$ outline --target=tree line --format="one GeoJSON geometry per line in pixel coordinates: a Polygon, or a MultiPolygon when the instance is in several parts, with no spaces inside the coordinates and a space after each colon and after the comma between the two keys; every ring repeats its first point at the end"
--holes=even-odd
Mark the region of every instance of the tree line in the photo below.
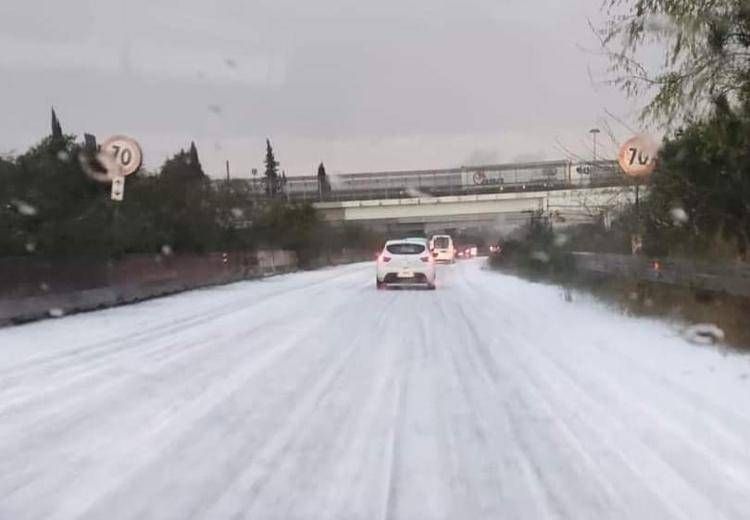
{"type": "Polygon", "coordinates": [[[209,178],[203,169],[195,143],[173,155],[155,172],[141,170],[127,177],[125,198],[121,203],[110,200],[110,184],[98,182],[87,174],[79,158],[91,151],[91,142],[78,142],[75,136],[63,133],[59,118],[52,112],[51,133],[19,156],[0,158],[0,257],[32,255],[47,257],[72,256],[115,257],[130,253],[187,252],[193,253],[278,247],[295,250],[303,263],[325,253],[346,248],[371,248],[377,239],[370,234],[350,227],[334,227],[322,221],[310,205],[288,203],[277,196],[283,188],[286,176],[280,172],[269,140],[266,144],[265,197],[259,197],[249,182],[238,180],[216,181],[209,178]]]}
{"type": "Polygon", "coordinates": [[[595,30],[610,61],[610,81],[629,97],[646,100],[639,118],[644,127],[655,127],[664,131],[656,170],[646,181],[645,192],[639,201],[623,209],[607,227],[597,223],[576,225],[556,234],[542,214],[532,215],[528,224],[506,242],[505,255],[493,259],[496,263],[514,262],[542,270],[566,269],[567,251],[586,251],[631,254],[633,235],[642,237],[642,253],[656,257],[670,256],[712,261],[750,261],[750,4],[743,0],[606,0],[603,7],[609,19],[595,30]],[[656,65],[640,60],[644,55],[651,56],[660,49],[664,58],[656,65]]]}
{"type": "Polygon", "coordinates": [[[666,131],[657,167],[648,184],[648,193],[639,208],[630,208],[621,218],[620,226],[643,234],[643,249],[647,254],[750,260],[750,58],[750,8],[745,0],[607,0],[604,5],[609,20],[596,31],[611,62],[612,82],[630,96],[648,99],[640,117],[643,124],[656,126],[666,131]],[[640,58],[660,48],[664,59],[657,65],[644,63],[640,58]]]}

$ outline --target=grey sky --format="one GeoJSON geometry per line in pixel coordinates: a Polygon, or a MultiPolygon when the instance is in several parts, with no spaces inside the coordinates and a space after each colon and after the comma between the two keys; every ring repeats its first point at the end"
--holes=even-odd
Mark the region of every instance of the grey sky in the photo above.
{"type": "MultiPolygon", "coordinates": [[[[445,167],[471,163],[564,157],[557,141],[577,154],[591,156],[589,128],[603,125],[605,108],[630,121],[633,109],[618,91],[592,84],[587,69],[601,79],[607,63],[589,51],[597,46],[586,19],[599,19],[599,0],[415,0],[344,1],[238,0],[127,0],[6,0],[0,4],[0,152],[21,151],[48,131],[48,109],[54,104],[67,133],[93,132],[101,138],[113,133],[127,133],[142,141],[148,167],[156,167],[171,153],[195,139],[206,170],[218,176],[229,158],[234,176],[247,176],[251,167],[261,167],[265,136],[270,137],[287,174],[312,173],[321,159],[334,172],[411,168],[445,167]]],[[[614,150],[604,132],[600,138],[604,154],[614,150]]],[[[613,129],[624,138],[629,131],[607,117],[613,129]]]]}

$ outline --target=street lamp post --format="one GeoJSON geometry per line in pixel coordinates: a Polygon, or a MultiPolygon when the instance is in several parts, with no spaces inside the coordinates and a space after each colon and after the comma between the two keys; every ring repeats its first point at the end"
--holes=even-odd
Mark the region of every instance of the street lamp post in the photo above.
{"type": "Polygon", "coordinates": [[[597,136],[600,132],[601,131],[597,128],[593,128],[588,132],[592,134],[593,144],[593,162],[597,162],[596,144],[597,140],[597,136]]]}

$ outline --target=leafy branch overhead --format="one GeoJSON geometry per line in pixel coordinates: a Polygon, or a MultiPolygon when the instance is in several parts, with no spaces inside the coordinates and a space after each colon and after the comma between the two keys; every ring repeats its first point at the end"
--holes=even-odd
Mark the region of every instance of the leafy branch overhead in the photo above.
{"type": "Polygon", "coordinates": [[[670,125],[706,115],[716,101],[726,102],[733,107],[745,100],[750,92],[750,2],[744,0],[605,0],[605,10],[609,20],[596,32],[611,62],[612,82],[632,97],[647,96],[649,100],[642,112],[642,118],[647,121],[670,125]],[[661,60],[652,59],[657,54],[662,56],[661,60]]]}

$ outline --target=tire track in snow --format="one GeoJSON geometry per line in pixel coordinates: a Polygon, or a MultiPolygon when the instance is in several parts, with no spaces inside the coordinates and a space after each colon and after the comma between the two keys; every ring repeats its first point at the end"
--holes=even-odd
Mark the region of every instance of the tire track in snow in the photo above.
{"type": "MultiPolygon", "coordinates": [[[[636,445],[632,445],[628,438],[633,435],[630,428],[607,410],[591,400],[588,392],[583,389],[573,375],[562,372],[554,365],[560,362],[557,357],[552,356],[538,337],[535,343],[527,342],[522,349],[516,349],[517,365],[523,368],[539,390],[539,395],[554,397],[563,395],[571,396],[571,391],[579,398],[575,401],[577,408],[589,401],[590,405],[586,411],[557,413],[558,418],[569,423],[572,417],[581,423],[587,430],[595,432],[606,448],[619,455],[623,466],[629,468],[633,473],[643,479],[644,485],[659,496],[662,502],[672,513],[681,518],[691,518],[698,511],[703,511],[702,515],[716,516],[719,510],[721,502],[713,502],[703,492],[704,488],[689,479],[651,446],[636,440],[636,445]],[[672,493],[684,497],[679,504],[673,499],[659,491],[671,479],[672,493]],[[567,389],[549,387],[550,383],[555,381],[567,383],[567,389]],[[627,437],[619,437],[616,442],[606,433],[623,432],[627,437]],[[534,367],[541,375],[542,367],[546,367],[544,374],[538,377],[530,371],[530,367],[534,367]],[[651,476],[647,478],[642,470],[644,466],[651,469],[651,476]],[[624,446],[628,446],[628,456],[620,455],[624,446]],[[596,425],[601,424],[614,424],[605,430],[596,425]],[[650,453],[652,458],[648,463],[642,456],[650,453]],[[641,460],[641,466],[633,465],[631,460],[641,460]],[[525,356],[534,361],[524,361],[525,356]],[[657,481],[659,488],[652,485],[657,481]],[[589,419],[595,416],[597,421],[589,419]]],[[[556,410],[563,410],[568,408],[564,399],[554,398],[556,410]]],[[[654,416],[650,419],[662,423],[662,435],[670,430],[660,416],[654,416]]],[[[636,404],[637,400],[628,399],[628,401],[636,404]]],[[[690,441],[689,437],[685,437],[685,441],[690,441]]]]}
{"type": "MultiPolygon", "coordinates": [[[[302,285],[275,291],[270,287],[268,294],[263,294],[264,301],[258,301],[259,295],[246,296],[241,292],[236,299],[176,319],[171,315],[167,321],[152,326],[124,337],[121,335],[53,354],[30,359],[20,364],[4,369],[0,368],[0,380],[6,381],[26,375],[27,371],[38,371],[68,363],[72,366],[79,366],[81,361],[93,360],[98,361],[102,360],[102,353],[117,354],[120,350],[129,348],[133,344],[142,344],[169,334],[203,326],[217,319],[241,312],[266,303],[270,300],[286,298],[290,293],[309,290],[314,287],[323,285],[333,280],[340,280],[344,277],[359,276],[364,267],[355,263],[356,268],[353,272],[339,273],[302,285]]],[[[178,300],[188,297],[194,292],[219,292],[216,287],[198,289],[164,297],[169,299],[178,300]]],[[[89,317],[92,313],[73,315],[58,321],[57,325],[65,320],[89,317]]],[[[260,279],[233,283],[229,285],[254,284],[264,284],[260,279]]],[[[153,300],[131,304],[127,307],[153,304],[153,300]]],[[[113,313],[122,308],[94,311],[94,313],[113,313]]],[[[5,331],[0,328],[0,335],[5,331]]],[[[27,324],[20,327],[34,325],[27,324]]],[[[288,277],[292,275],[282,275],[288,277]]]]}

